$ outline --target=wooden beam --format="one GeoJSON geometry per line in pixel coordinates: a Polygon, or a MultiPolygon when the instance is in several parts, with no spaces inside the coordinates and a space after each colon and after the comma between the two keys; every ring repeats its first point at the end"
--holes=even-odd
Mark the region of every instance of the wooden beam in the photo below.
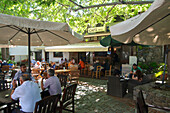
{"type": "Polygon", "coordinates": [[[81,6],[82,7],[77,9],[73,9],[71,10],[78,11],[79,10],[92,8],[97,7],[109,6],[114,5],[128,4],[149,4],[155,2],[153,1],[131,1],[127,2],[124,1],[120,2],[116,2],[103,4],[93,5],[85,7],[81,6]]]}

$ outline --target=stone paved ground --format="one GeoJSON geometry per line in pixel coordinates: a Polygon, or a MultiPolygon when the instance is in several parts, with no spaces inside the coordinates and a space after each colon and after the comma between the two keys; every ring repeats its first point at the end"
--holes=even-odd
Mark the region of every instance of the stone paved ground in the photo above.
{"type": "MultiPolygon", "coordinates": [[[[77,88],[75,99],[75,109],[76,113],[134,113],[135,111],[135,103],[131,100],[127,98],[121,98],[110,96],[106,94],[107,89],[106,82],[107,84],[107,80],[101,80],[89,78],[82,78],[81,76],[80,81],[80,82],[77,88]]],[[[64,113],[66,113],[65,111],[64,113]]]]}
{"type": "MultiPolygon", "coordinates": [[[[126,95],[124,96],[126,97],[122,98],[110,96],[106,94],[107,90],[107,84],[106,86],[107,80],[101,80],[97,79],[87,78],[80,77],[79,84],[76,91],[75,100],[75,113],[135,113],[135,102],[131,99],[133,98],[129,98],[130,96],[126,95]]],[[[149,113],[164,113],[166,112],[162,112],[152,109],[149,108],[149,113]]],[[[67,112],[63,110],[63,113],[70,113],[68,112],[67,112]]]]}

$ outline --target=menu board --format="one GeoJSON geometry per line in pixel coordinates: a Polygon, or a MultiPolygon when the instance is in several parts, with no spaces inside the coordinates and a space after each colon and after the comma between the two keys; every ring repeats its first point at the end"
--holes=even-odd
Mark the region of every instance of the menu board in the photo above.
{"type": "Polygon", "coordinates": [[[137,57],[135,56],[129,56],[129,65],[133,65],[134,63],[137,64],[137,57]]]}

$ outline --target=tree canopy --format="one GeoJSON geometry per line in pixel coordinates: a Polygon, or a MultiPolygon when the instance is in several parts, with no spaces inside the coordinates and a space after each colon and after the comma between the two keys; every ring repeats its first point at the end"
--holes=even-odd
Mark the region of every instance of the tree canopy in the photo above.
{"type": "Polygon", "coordinates": [[[143,0],[124,0],[122,3],[122,0],[1,0],[0,3],[0,13],[12,15],[29,18],[33,19],[49,21],[58,22],[64,22],[68,23],[73,30],[80,33],[85,33],[88,27],[93,27],[103,25],[111,25],[115,23],[116,22],[123,21],[145,11],[149,8],[151,4],[133,4],[129,3],[132,1],[137,2],[145,1],[143,0]],[[112,6],[111,3],[116,3],[112,6]],[[90,6],[95,6],[93,7],[88,7],[90,6]]]}

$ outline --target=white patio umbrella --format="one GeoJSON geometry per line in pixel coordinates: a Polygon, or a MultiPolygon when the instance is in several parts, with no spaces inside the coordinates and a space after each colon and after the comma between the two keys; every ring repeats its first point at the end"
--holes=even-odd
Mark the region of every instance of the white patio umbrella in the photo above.
{"type": "Polygon", "coordinates": [[[132,42],[132,40],[136,43],[146,45],[165,45],[170,44],[170,29],[169,25],[170,21],[170,15],[169,17],[170,11],[170,0],[155,0],[148,10],[145,12],[141,14],[129,19],[125,21],[110,27],[111,34],[112,38],[124,43],[128,43],[132,42]]]}
{"type": "Polygon", "coordinates": [[[29,72],[30,70],[30,46],[38,46],[42,45],[47,46],[53,46],[70,44],[80,42],[83,36],[80,35],[71,30],[67,23],[63,23],[51,22],[45,21],[41,21],[25,18],[8,15],[2,14],[0,14],[0,44],[4,44],[21,45],[28,45],[28,58],[29,72]]]}
{"type": "MultiPolygon", "coordinates": [[[[170,0],[155,0],[154,2],[147,11],[143,13],[125,21],[116,25],[112,26],[111,25],[110,31],[111,29],[111,34],[112,38],[124,43],[128,43],[132,42],[132,40],[136,43],[146,45],[166,45],[170,44],[170,29],[169,25],[170,21],[170,0]]],[[[164,76],[163,77],[162,84],[164,83],[165,69],[167,61],[167,53],[165,56],[164,76]]]]}

